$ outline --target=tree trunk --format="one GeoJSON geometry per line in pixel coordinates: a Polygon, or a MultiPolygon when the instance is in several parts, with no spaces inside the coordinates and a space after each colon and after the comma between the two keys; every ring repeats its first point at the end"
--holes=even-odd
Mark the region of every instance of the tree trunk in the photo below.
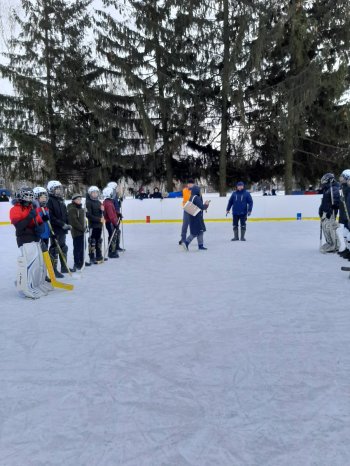
{"type": "Polygon", "coordinates": [[[57,174],[57,139],[55,126],[54,119],[54,115],[52,93],[51,72],[52,68],[51,63],[51,58],[49,36],[49,28],[50,20],[47,9],[47,7],[45,4],[45,23],[46,21],[45,30],[45,54],[46,76],[47,107],[48,119],[49,126],[48,127],[49,131],[50,147],[50,159],[49,161],[50,166],[49,168],[51,178],[56,178],[57,174]]]}
{"type": "Polygon", "coordinates": [[[173,161],[172,148],[170,143],[168,131],[169,127],[168,116],[168,112],[165,93],[164,84],[164,78],[162,72],[162,66],[160,52],[160,46],[158,36],[156,31],[154,37],[156,45],[155,56],[156,60],[157,74],[159,94],[159,107],[161,119],[162,130],[163,148],[164,158],[166,173],[166,188],[168,192],[173,192],[173,161]]]}
{"type": "Polygon", "coordinates": [[[221,80],[222,80],[221,103],[221,137],[220,148],[219,171],[219,190],[220,196],[226,196],[227,190],[227,156],[228,134],[229,119],[228,108],[229,84],[230,66],[230,48],[229,25],[229,0],[223,0],[223,12],[224,16],[223,33],[223,41],[224,49],[222,75],[221,80]]]}

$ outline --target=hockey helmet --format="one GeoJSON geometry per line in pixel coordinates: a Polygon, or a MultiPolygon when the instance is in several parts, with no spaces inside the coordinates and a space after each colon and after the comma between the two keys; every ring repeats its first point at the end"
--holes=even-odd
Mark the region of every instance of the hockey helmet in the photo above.
{"type": "Polygon", "coordinates": [[[59,181],[55,180],[52,180],[48,182],[47,189],[48,193],[59,197],[63,197],[63,187],[61,183],[59,181]]]}
{"type": "Polygon", "coordinates": [[[107,187],[104,188],[102,194],[104,199],[112,199],[114,195],[114,191],[112,187],[107,186],[107,187]]]}
{"type": "Polygon", "coordinates": [[[21,187],[16,193],[16,198],[20,201],[24,202],[29,203],[33,202],[34,198],[34,193],[32,188],[28,187],[21,187]]]}
{"type": "Polygon", "coordinates": [[[340,177],[340,181],[343,183],[345,183],[349,181],[350,179],[350,169],[346,169],[341,173],[340,177]]]}
{"type": "Polygon", "coordinates": [[[38,186],[38,187],[33,188],[34,198],[37,199],[43,195],[46,195],[47,198],[47,190],[43,187],[38,186]]]}
{"type": "Polygon", "coordinates": [[[333,173],[326,173],[326,174],[322,176],[321,181],[321,185],[324,186],[335,181],[335,177],[333,173]]]}
{"type": "Polygon", "coordinates": [[[98,194],[100,193],[100,189],[96,186],[92,185],[94,186],[90,186],[88,189],[88,193],[89,195],[93,193],[93,192],[97,192],[98,194]]]}
{"type": "Polygon", "coordinates": [[[116,191],[118,186],[116,182],[114,181],[109,182],[107,183],[107,187],[109,187],[113,189],[115,191],[116,191]]]}

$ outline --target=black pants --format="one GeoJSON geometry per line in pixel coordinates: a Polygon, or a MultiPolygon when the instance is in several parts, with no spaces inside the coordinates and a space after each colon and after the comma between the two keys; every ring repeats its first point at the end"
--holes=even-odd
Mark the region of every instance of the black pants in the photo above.
{"type": "Polygon", "coordinates": [[[79,269],[83,266],[84,262],[84,252],[85,254],[84,247],[84,235],[79,235],[81,236],[74,237],[73,240],[73,250],[74,262],[75,266],[79,269]]]}
{"type": "MultiPolygon", "coordinates": [[[[67,257],[68,247],[66,244],[66,234],[64,233],[56,233],[56,240],[50,239],[50,244],[49,253],[55,269],[57,268],[58,258],[59,253],[58,249],[56,245],[56,241],[60,247],[62,251],[64,256],[67,257]]],[[[64,262],[60,256],[61,268],[61,270],[67,271],[64,262]]]]}
{"type": "Polygon", "coordinates": [[[241,228],[244,229],[246,228],[247,215],[245,214],[241,215],[233,215],[233,226],[234,228],[238,228],[240,221],[241,228]]]}

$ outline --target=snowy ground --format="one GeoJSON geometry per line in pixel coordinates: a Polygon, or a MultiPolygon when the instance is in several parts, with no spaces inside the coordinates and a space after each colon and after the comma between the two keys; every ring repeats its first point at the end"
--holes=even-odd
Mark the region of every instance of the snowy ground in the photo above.
{"type": "Polygon", "coordinates": [[[350,464],[350,314],[349,310],[350,280],[339,268],[346,262],[335,256],[318,253],[318,222],[250,223],[246,243],[230,243],[231,227],[227,224],[208,224],[206,236],[207,251],[186,253],[177,246],[179,225],[125,225],[126,253],[119,259],[87,269],[73,292],[56,291],[46,298],[34,302],[17,297],[14,287],[16,250],[13,227],[0,227],[0,466],[345,466],[350,464]]]}

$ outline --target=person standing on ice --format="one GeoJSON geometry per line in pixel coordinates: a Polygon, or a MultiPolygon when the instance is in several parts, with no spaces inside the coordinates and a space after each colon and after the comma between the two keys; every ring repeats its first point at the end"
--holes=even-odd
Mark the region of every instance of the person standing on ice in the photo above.
{"type": "Polygon", "coordinates": [[[198,186],[193,185],[191,189],[191,196],[189,200],[196,206],[201,210],[197,215],[193,216],[189,214],[189,221],[190,235],[182,243],[183,247],[187,252],[189,249],[189,245],[194,238],[197,238],[198,246],[198,250],[208,250],[204,245],[204,233],[206,229],[203,217],[203,211],[207,211],[210,201],[205,201],[204,203],[198,186]]]}
{"type": "Polygon", "coordinates": [[[17,262],[18,265],[16,286],[20,295],[32,299],[37,299],[48,294],[49,289],[49,285],[45,283],[46,271],[44,264],[40,243],[40,236],[43,230],[43,223],[48,220],[48,217],[40,216],[33,205],[34,197],[33,189],[26,187],[22,187],[18,192],[13,202],[13,206],[10,210],[10,220],[16,230],[16,236],[17,244],[20,250],[20,255],[17,262]]]}
{"type": "MultiPolygon", "coordinates": [[[[72,202],[67,206],[68,216],[68,221],[72,228],[71,232],[73,243],[74,271],[80,271],[84,265],[85,253],[85,240],[86,222],[85,211],[82,205],[82,196],[79,192],[72,195],[72,202]]],[[[86,265],[90,265],[89,263],[86,265]]]]}
{"type": "Polygon", "coordinates": [[[116,182],[112,181],[107,184],[107,188],[108,187],[113,189],[113,202],[118,219],[117,230],[115,234],[116,236],[116,251],[119,252],[124,252],[125,250],[121,247],[120,243],[121,237],[120,223],[123,219],[122,210],[123,192],[121,198],[118,198],[118,186],[116,182]]]}
{"type": "Polygon", "coordinates": [[[350,181],[350,169],[346,169],[340,174],[339,180],[341,185],[341,189],[340,193],[341,195],[339,207],[339,222],[340,226],[339,230],[339,234],[344,243],[343,251],[339,250],[338,254],[345,259],[350,259],[350,194],[350,187],[348,184],[350,181]]]}
{"type": "MultiPolygon", "coordinates": [[[[183,220],[181,232],[181,238],[179,242],[179,245],[183,244],[186,240],[188,228],[189,226],[190,214],[188,213],[184,210],[183,213],[183,220]]],[[[186,202],[190,200],[192,187],[194,186],[194,181],[193,179],[189,179],[187,183],[187,186],[183,189],[182,193],[183,197],[182,205],[183,207],[186,203],[186,202]]]]}
{"type": "MultiPolygon", "coordinates": [[[[48,221],[50,219],[49,214],[49,210],[47,206],[48,196],[47,190],[44,188],[39,186],[34,188],[33,189],[34,197],[34,201],[37,213],[43,218],[48,217],[48,221]]],[[[43,252],[48,251],[49,245],[50,231],[48,223],[46,221],[42,232],[40,236],[42,250],[43,252]]]]}
{"type": "Polygon", "coordinates": [[[236,184],[236,191],[232,193],[227,206],[226,211],[227,216],[229,212],[232,207],[233,222],[233,226],[234,236],[231,241],[239,241],[238,227],[240,222],[241,230],[241,241],[245,241],[245,237],[247,216],[250,216],[252,211],[253,205],[253,201],[252,197],[249,192],[245,190],[245,184],[241,181],[236,184]]]}
{"type": "Polygon", "coordinates": [[[63,274],[69,272],[66,266],[68,249],[66,242],[66,236],[71,229],[71,227],[68,222],[68,215],[66,205],[64,199],[64,192],[62,184],[56,180],[52,180],[48,182],[47,189],[49,196],[47,207],[49,208],[50,216],[50,221],[53,231],[53,236],[51,236],[51,240],[49,252],[53,265],[54,271],[56,278],[63,278],[63,274]],[[61,272],[58,271],[58,257],[60,256],[61,272]],[[64,257],[61,257],[58,246],[59,246],[64,257]]]}
{"type": "Polygon", "coordinates": [[[103,193],[104,202],[103,200],[104,211],[104,215],[106,226],[108,233],[108,242],[109,246],[108,251],[108,258],[118,258],[119,256],[117,248],[117,237],[119,229],[119,224],[118,217],[113,200],[114,193],[112,188],[107,186],[107,187],[103,189],[103,193]]]}
{"type": "Polygon", "coordinates": [[[322,195],[323,193],[321,204],[319,208],[319,214],[321,222],[321,228],[326,241],[327,242],[320,247],[320,252],[325,253],[329,252],[329,253],[338,251],[340,243],[337,233],[339,226],[336,220],[339,207],[340,199],[339,185],[335,180],[334,174],[330,173],[326,173],[321,179],[322,195]]]}
{"type": "Polygon", "coordinates": [[[99,201],[100,191],[97,186],[90,186],[87,193],[86,198],[86,215],[88,219],[89,225],[89,254],[90,260],[92,264],[98,264],[104,260],[102,248],[102,229],[104,225],[103,211],[104,209],[102,204],[100,200],[99,201]]]}

